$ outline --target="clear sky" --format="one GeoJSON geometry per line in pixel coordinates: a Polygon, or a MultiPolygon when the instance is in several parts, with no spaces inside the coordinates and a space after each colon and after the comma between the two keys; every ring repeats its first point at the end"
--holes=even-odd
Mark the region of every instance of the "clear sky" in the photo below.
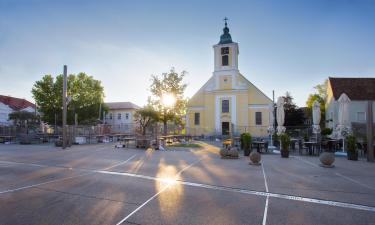
{"type": "Polygon", "coordinates": [[[313,86],[322,82],[329,76],[354,77],[375,77],[375,1],[323,0],[300,0],[216,1],[160,1],[152,0],[84,1],[0,0],[0,94],[15,96],[32,100],[31,89],[33,83],[45,74],[56,75],[62,73],[63,65],[68,65],[68,73],[84,72],[101,81],[105,89],[106,101],[131,101],[139,105],[145,104],[149,93],[150,75],[166,72],[173,66],[177,71],[188,70],[186,96],[190,97],[209,79],[213,71],[213,45],[218,43],[223,27],[223,17],[229,17],[228,24],[233,41],[238,42],[240,50],[239,61],[239,68],[242,74],[271,98],[274,89],[277,97],[289,90],[299,106],[304,106],[308,94],[313,92],[313,86]]]}

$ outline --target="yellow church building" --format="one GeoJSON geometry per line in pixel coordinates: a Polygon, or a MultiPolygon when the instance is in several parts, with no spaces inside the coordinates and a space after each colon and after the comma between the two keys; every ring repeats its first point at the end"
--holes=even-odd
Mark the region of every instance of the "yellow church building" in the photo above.
{"type": "Polygon", "coordinates": [[[237,135],[243,132],[249,132],[252,136],[259,137],[264,137],[268,135],[267,130],[269,126],[269,110],[272,100],[268,97],[241,74],[238,68],[238,62],[239,48],[238,43],[234,42],[233,43],[226,20],[225,25],[219,43],[213,46],[214,54],[214,71],[211,77],[188,102],[187,106],[186,123],[186,133],[192,135],[205,135],[207,136],[228,135],[232,132],[237,135]]]}

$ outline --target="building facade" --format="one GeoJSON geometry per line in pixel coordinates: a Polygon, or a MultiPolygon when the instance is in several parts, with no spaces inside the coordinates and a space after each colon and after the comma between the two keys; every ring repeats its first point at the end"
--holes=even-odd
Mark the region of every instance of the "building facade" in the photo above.
{"type": "Polygon", "coordinates": [[[9,115],[10,113],[20,111],[35,112],[35,105],[32,103],[24,99],[12,97],[10,96],[0,95],[0,126],[6,126],[13,125],[13,121],[9,120],[9,115]]]}
{"type": "Polygon", "coordinates": [[[134,115],[136,110],[140,108],[140,107],[130,102],[110,102],[104,104],[108,107],[108,111],[104,116],[104,122],[109,125],[111,125],[111,131],[115,133],[134,133],[136,127],[134,119],[134,115]]]}
{"type": "Polygon", "coordinates": [[[198,91],[189,101],[187,105],[186,124],[186,133],[193,135],[227,135],[231,132],[238,134],[244,132],[249,132],[254,136],[267,136],[267,131],[269,124],[269,106],[273,101],[268,97],[241,74],[238,68],[238,63],[239,47],[238,43],[233,42],[226,22],[219,43],[213,46],[214,54],[214,71],[212,77],[198,91]]]}
{"type": "MultiPolygon", "coordinates": [[[[341,94],[345,93],[349,98],[351,100],[349,104],[349,123],[352,125],[365,124],[367,120],[367,105],[369,100],[375,101],[375,78],[345,78],[329,77],[327,88],[326,114],[326,127],[331,128],[336,128],[338,121],[338,115],[339,107],[338,100],[341,94]]],[[[373,102],[373,118],[375,118],[375,102],[373,102]]]]}

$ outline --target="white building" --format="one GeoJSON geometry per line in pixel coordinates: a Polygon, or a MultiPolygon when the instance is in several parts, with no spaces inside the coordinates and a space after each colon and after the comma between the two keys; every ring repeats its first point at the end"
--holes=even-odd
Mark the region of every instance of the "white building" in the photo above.
{"type": "Polygon", "coordinates": [[[105,115],[104,118],[104,122],[107,124],[111,125],[112,132],[121,133],[133,133],[135,128],[134,114],[136,110],[140,108],[140,107],[130,102],[109,102],[104,104],[108,107],[108,111],[105,115]]]}
{"type": "Polygon", "coordinates": [[[35,105],[32,103],[24,99],[8,96],[0,95],[0,126],[6,126],[11,125],[14,123],[13,122],[9,120],[9,114],[13,112],[20,111],[36,112],[35,111],[35,105]]]}
{"type": "Polygon", "coordinates": [[[375,118],[375,82],[375,78],[343,78],[329,77],[329,80],[327,88],[326,116],[326,126],[330,128],[335,128],[338,123],[338,111],[339,107],[338,100],[342,93],[344,93],[349,97],[351,101],[349,105],[349,121],[351,125],[356,124],[365,124],[367,120],[367,101],[372,100],[373,101],[373,118],[375,118]]]}

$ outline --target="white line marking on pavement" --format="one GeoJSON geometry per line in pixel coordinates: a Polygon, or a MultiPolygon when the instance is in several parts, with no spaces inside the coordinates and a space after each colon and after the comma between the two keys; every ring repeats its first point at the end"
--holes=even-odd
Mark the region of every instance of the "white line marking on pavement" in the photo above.
{"type": "MultiPolygon", "coordinates": [[[[278,198],[282,199],[306,202],[325,205],[347,208],[362,210],[366,211],[375,212],[375,207],[363,205],[349,203],[317,199],[291,195],[272,193],[268,192],[256,191],[249,190],[230,187],[210,185],[208,184],[196,183],[176,180],[179,184],[188,186],[204,188],[214,190],[225,191],[245,194],[252,195],[278,198]]],[[[113,172],[109,171],[93,170],[94,171],[86,170],[92,173],[97,173],[114,175],[127,176],[141,178],[151,180],[156,180],[161,182],[170,183],[168,180],[161,178],[143,175],[129,173],[113,172]]],[[[0,194],[12,191],[7,191],[0,192],[0,194]]],[[[87,174],[80,174],[76,177],[85,175],[87,174]]],[[[43,184],[38,184],[36,185],[29,186],[31,187],[43,184]]],[[[49,182],[54,182],[58,180],[49,181],[49,182]]],[[[71,179],[69,178],[61,178],[64,179],[71,179]]],[[[23,188],[17,188],[20,189],[25,189],[23,188]]],[[[15,189],[13,191],[17,191],[15,189]]]]}
{"type": "MultiPolygon", "coordinates": [[[[117,225],[119,225],[126,221],[128,219],[138,211],[146,205],[146,204],[154,199],[168,188],[174,183],[170,182],[168,182],[164,179],[160,178],[156,180],[167,182],[167,185],[158,192],[151,197],[129,214],[116,224],[117,225]]],[[[202,156],[202,158],[198,160],[184,168],[175,175],[174,181],[176,181],[176,179],[180,174],[188,169],[194,165],[199,162],[204,158],[202,156]]]]}
{"type": "Polygon", "coordinates": [[[349,177],[348,177],[336,172],[335,174],[343,178],[353,182],[362,186],[370,189],[375,190],[375,188],[372,187],[356,180],[349,177]]]}
{"type": "MultiPolygon", "coordinates": [[[[375,188],[365,184],[352,178],[346,176],[336,172],[334,174],[338,176],[340,176],[340,177],[355,183],[362,186],[370,189],[375,190],[375,188]]],[[[292,157],[295,158],[306,163],[318,168],[320,168],[319,166],[313,163],[303,159],[299,157],[292,157]]]]}
{"type": "MultiPolygon", "coordinates": [[[[5,191],[0,191],[0,194],[8,193],[17,191],[21,190],[35,187],[51,183],[75,178],[87,175],[94,173],[96,173],[96,171],[84,170],[82,171],[89,171],[89,172],[82,174],[77,175],[63,178],[56,179],[49,181],[44,182],[36,184],[25,186],[13,189],[3,190],[5,191]]],[[[136,156],[135,154],[128,159],[127,160],[109,167],[105,168],[104,170],[113,168],[116,166],[127,163],[130,160],[136,156]]],[[[48,166],[40,165],[36,164],[26,164],[27,165],[42,167],[50,167],[48,166]]],[[[13,163],[16,164],[24,164],[26,163],[13,163]]],[[[4,162],[6,161],[1,161],[4,162]]]]}
{"type": "MultiPolygon", "coordinates": [[[[266,199],[264,212],[262,225],[266,225],[267,217],[268,210],[269,200],[269,196],[267,196],[266,199]]],[[[264,178],[266,191],[267,193],[269,192],[266,176],[264,168],[264,164],[262,161],[261,167],[262,165],[262,170],[264,178]]]]}
{"type": "Polygon", "coordinates": [[[125,164],[131,160],[136,156],[136,154],[132,156],[126,160],[116,164],[108,167],[103,170],[109,170],[115,167],[125,164]]]}

